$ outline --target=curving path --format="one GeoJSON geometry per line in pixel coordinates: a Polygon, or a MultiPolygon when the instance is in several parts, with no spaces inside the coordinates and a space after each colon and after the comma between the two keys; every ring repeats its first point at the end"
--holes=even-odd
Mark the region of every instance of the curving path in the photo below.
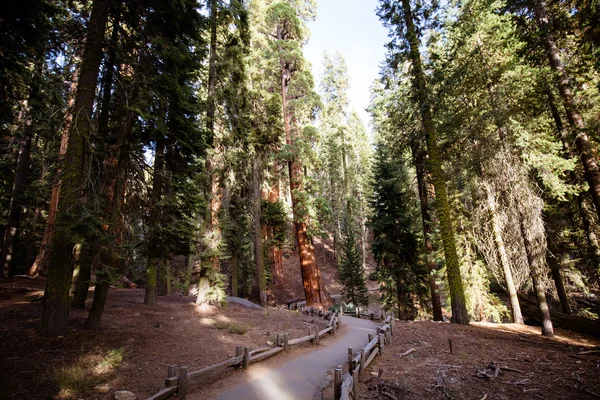
{"type": "MultiPolygon", "coordinates": [[[[368,341],[368,333],[375,333],[377,325],[371,321],[342,316],[341,323],[348,327],[346,335],[327,347],[322,347],[318,350],[290,361],[263,375],[259,378],[232,388],[218,395],[215,399],[222,400],[311,400],[323,383],[328,371],[347,361],[347,349],[351,347],[357,349],[365,346],[368,341]]],[[[260,364],[249,368],[249,373],[260,364]]]]}

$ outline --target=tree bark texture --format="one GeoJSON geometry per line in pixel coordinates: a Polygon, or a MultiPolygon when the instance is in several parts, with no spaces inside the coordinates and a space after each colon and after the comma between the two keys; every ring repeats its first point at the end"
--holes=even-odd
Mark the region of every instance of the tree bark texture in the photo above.
{"type": "Polygon", "coordinates": [[[468,324],[469,320],[459,262],[450,207],[441,159],[427,91],[425,76],[422,65],[419,47],[419,42],[414,24],[411,7],[409,0],[402,0],[404,18],[406,25],[406,36],[409,42],[412,65],[413,82],[416,89],[422,122],[426,137],[427,149],[429,160],[428,164],[436,194],[436,201],[445,258],[448,282],[450,291],[452,314],[452,322],[462,324],[468,324]]]}
{"type": "Polygon", "coordinates": [[[65,157],[61,188],[61,194],[58,204],[56,227],[53,237],[53,245],[44,300],[42,320],[42,332],[46,335],[52,336],[65,335],[69,309],[69,291],[73,265],[74,234],[70,228],[77,215],[80,198],[85,186],[85,178],[84,174],[86,159],[85,148],[91,132],[91,121],[98,75],[103,53],[103,45],[110,3],[106,0],[95,0],[92,6],[82,60],[74,108],[74,120],[69,131],[69,144],[65,157]]]}
{"type": "MultiPolygon", "coordinates": [[[[285,277],[283,267],[283,254],[282,249],[275,245],[272,245],[271,254],[272,259],[271,262],[272,273],[275,283],[282,283],[285,277]]],[[[275,203],[279,201],[279,193],[280,189],[279,176],[279,166],[274,166],[274,175],[275,177],[271,189],[268,194],[268,201],[271,203],[275,203]]],[[[270,228],[267,233],[268,240],[272,242],[274,234],[270,228]]]]}

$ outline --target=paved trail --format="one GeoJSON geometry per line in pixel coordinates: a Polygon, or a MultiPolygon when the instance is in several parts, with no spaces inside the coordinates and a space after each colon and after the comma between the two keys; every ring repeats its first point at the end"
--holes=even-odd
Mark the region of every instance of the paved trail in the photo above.
{"type": "MultiPolygon", "coordinates": [[[[341,321],[348,329],[346,335],[333,344],[288,362],[250,382],[237,386],[222,393],[215,398],[219,400],[311,400],[320,386],[324,381],[328,371],[347,361],[347,349],[351,347],[357,349],[365,346],[368,341],[368,333],[375,333],[376,325],[372,321],[343,316],[341,321]]],[[[252,369],[258,367],[261,363],[251,366],[248,373],[252,374],[252,369]]]]}

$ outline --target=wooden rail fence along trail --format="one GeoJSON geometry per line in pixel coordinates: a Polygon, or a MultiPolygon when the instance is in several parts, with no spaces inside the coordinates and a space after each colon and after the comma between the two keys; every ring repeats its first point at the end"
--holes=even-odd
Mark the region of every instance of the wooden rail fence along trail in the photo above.
{"type": "Polygon", "coordinates": [[[208,380],[209,376],[217,372],[228,370],[230,368],[240,368],[247,370],[251,364],[267,359],[283,351],[289,351],[290,346],[299,344],[310,341],[318,346],[321,337],[328,333],[334,335],[340,325],[340,319],[339,314],[334,313],[325,315],[329,320],[328,327],[319,331],[317,326],[310,326],[308,335],[303,337],[292,339],[289,338],[289,333],[277,334],[276,342],[273,347],[265,347],[253,350],[248,346],[237,346],[233,357],[214,365],[206,367],[197,371],[189,372],[187,366],[183,366],[169,365],[164,387],[155,394],[149,397],[147,400],[159,400],[166,399],[176,394],[178,398],[184,400],[189,390],[199,386],[208,380]]]}
{"type": "Polygon", "coordinates": [[[337,367],[334,372],[334,400],[348,400],[350,399],[359,400],[359,374],[362,373],[378,354],[383,354],[385,346],[392,343],[394,321],[393,316],[389,315],[384,319],[382,326],[377,328],[377,334],[368,334],[369,343],[356,354],[352,348],[348,348],[348,372],[342,375],[342,366],[337,367]]]}

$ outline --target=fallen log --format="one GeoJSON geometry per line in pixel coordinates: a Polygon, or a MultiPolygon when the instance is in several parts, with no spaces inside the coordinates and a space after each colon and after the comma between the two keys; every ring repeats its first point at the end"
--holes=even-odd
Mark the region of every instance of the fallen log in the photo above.
{"type": "MultiPolygon", "coordinates": [[[[553,325],[555,327],[580,333],[600,337],[600,322],[565,314],[560,312],[551,311],[550,314],[553,325]]],[[[519,300],[521,307],[522,313],[527,324],[538,326],[541,326],[541,317],[537,304],[525,298],[520,296],[519,300]]]]}

